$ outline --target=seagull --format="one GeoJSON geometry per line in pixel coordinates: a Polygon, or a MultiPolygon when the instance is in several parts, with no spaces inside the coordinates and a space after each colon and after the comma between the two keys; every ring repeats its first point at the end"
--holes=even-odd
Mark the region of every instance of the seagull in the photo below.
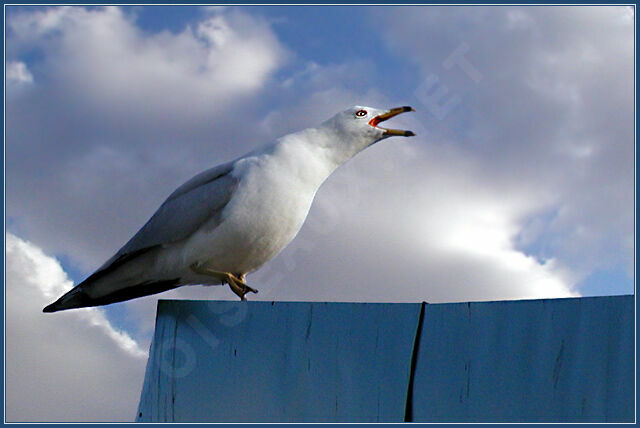
{"type": "Polygon", "coordinates": [[[415,110],[408,106],[383,110],[361,106],[355,106],[337,114],[320,125],[287,135],[230,162],[219,165],[198,174],[175,190],[147,222],[119,251],[92,274],[53,303],[44,308],[42,312],[53,312],[70,309],[104,305],[158,293],[185,285],[227,285],[243,301],[247,293],[258,291],[245,283],[245,275],[255,271],[275,256],[292,241],[304,223],[317,190],[336,169],[361,151],[377,142],[392,136],[410,137],[416,135],[410,131],[381,128],[379,124],[399,114],[415,110]]]}

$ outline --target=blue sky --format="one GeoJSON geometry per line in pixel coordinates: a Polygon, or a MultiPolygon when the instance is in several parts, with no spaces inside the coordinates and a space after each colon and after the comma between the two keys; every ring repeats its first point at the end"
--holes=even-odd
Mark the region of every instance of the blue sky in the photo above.
{"type": "Polygon", "coordinates": [[[417,112],[394,119],[394,126],[415,130],[416,138],[387,140],[368,149],[340,169],[320,189],[306,223],[295,241],[269,264],[247,278],[262,300],[327,300],[331,301],[444,302],[625,294],[634,293],[634,12],[627,7],[234,7],[220,8],[147,6],[75,8],[24,7],[7,9],[6,106],[7,299],[30,304],[9,306],[7,325],[8,361],[26,361],[37,342],[41,360],[11,367],[8,418],[132,420],[158,298],[234,299],[225,287],[189,287],[105,308],[51,315],[40,314],[41,308],[101,265],[142,225],[172,190],[195,174],[287,133],[315,125],[354,104],[385,108],[411,104],[417,112]],[[89,363],[102,361],[130,383],[126,393],[110,395],[103,412],[86,404],[100,396],[70,392],[93,390],[61,367],[40,362],[73,360],[80,353],[88,358],[79,364],[96,375],[95,384],[111,384],[108,371],[89,363]],[[52,377],[71,393],[64,406],[28,379],[52,377]],[[40,413],[31,413],[36,400],[40,413]]]}

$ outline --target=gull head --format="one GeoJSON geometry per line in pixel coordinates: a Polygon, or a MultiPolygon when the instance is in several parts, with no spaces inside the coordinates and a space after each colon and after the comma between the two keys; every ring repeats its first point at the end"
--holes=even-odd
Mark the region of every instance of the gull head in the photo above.
{"type": "Polygon", "coordinates": [[[411,107],[407,106],[394,108],[387,110],[378,109],[364,106],[353,106],[337,114],[324,124],[336,131],[343,141],[343,144],[348,144],[357,152],[381,140],[394,136],[410,137],[415,135],[412,131],[386,128],[380,126],[381,123],[390,119],[402,113],[416,111],[411,107]]]}

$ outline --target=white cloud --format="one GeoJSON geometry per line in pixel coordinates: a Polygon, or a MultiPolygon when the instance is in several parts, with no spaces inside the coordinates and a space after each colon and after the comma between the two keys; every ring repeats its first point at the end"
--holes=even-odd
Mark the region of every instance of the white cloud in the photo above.
{"type": "MultiPolygon", "coordinates": [[[[498,195],[506,190],[508,197],[530,196],[538,202],[530,207],[519,233],[528,236],[530,248],[556,258],[582,278],[595,270],[622,267],[631,273],[634,261],[627,237],[633,234],[634,129],[633,87],[634,26],[628,9],[619,7],[432,7],[398,8],[374,13],[374,22],[381,23],[388,49],[405,54],[422,72],[424,78],[435,75],[447,91],[435,104],[441,106],[455,95],[461,101],[439,121],[426,94],[415,93],[425,141],[438,140],[450,143],[479,165],[475,182],[498,195]],[[462,61],[448,61],[457,52],[463,52],[462,61]]],[[[433,84],[430,94],[438,92],[433,84]]]]}
{"type": "Polygon", "coordinates": [[[143,379],[147,353],[127,334],[114,328],[99,309],[91,308],[55,314],[43,314],[42,308],[71,287],[71,282],[56,260],[44,254],[38,247],[11,234],[6,234],[6,241],[6,376],[6,420],[10,422],[29,421],[130,421],[134,419],[143,379]]]}
{"type": "Polygon", "coordinates": [[[6,66],[6,78],[8,84],[18,84],[33,83],[33,76],[24,62],[18,61],[10,61],[6,66]]]}
{"type": "Polygon", "coordinates": [[[25,48],[34,46],[45,51],[44,65],[48,82],[66,90],[78,102],[100,114],[115,115],[114,108],[135,112],[135,119],[162,114],[180,118],[197,116],[201,119],[236,103],[238,98],[252,93],[260,88],[285,58],[285,53],[266,23],[238,12],[222,10],[177,34],[165,31],[153,34],[145,33],[136,26],[134,16],[126,16],[122,9],[115,7],[91,9],[70,6],[49,8],[40,11],[17,13],[7,22],[11,32],[11,43],[25,48]]]}

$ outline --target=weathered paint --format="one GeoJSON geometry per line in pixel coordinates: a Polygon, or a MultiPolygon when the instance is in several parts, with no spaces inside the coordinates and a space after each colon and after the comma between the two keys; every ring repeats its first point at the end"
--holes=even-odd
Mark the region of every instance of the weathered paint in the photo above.
{"type": "Polygon", "coordinates": [[[415,421],[568,422],[600,421],[605,422],[634,421],[634,308],[633,296],[610,297],[428,305],[426,310],[416,365],[413,395],[415,421]]]}
{"type": "Polygon", "coordinates": [[[145,422],[174,421],[190,422],[277,421],[281,422],[330,421],[340,422],[465,421],[634,421],[634,317],[633,296],[591,298],[425,305],[423,321],[419,322],[421,304],[159,301],[156,325],[137,420],[145,422]]]}
{"type": "Polygon", "coordinates": [[[373,421],[402,420],[410,367],[410,355],[414,340],[419,310],[419,305],[324,303],[161,301],[138,416],[138,421],[373,421]]]}

